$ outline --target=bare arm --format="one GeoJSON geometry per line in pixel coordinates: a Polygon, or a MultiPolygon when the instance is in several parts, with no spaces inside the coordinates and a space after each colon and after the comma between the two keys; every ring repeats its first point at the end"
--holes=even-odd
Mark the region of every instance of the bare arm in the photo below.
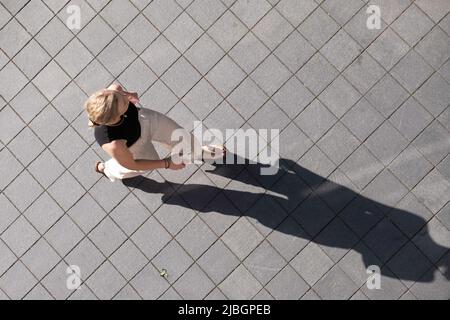
{"type": "MultiPolygon", "coordinates": [[[[164,160],[134,160],[133,156],[126,145],[125,140],[116,140],[102,146],[103,149],[122,166],[130,170],[141,170],[143,171],[164,168],[166,164],[164,160]]],[[[184,168],[186,164],[177,165],[171,162],[169,168],[173,170],[178,170],[184,168]]]]}

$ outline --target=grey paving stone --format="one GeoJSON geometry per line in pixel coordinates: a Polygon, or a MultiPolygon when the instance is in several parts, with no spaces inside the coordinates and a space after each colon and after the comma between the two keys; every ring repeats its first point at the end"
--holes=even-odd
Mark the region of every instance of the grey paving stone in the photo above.
{"type": "Polygon", "coordinates": [[[415,3],[426,13],[436,22],[438,21],[450,11],[450,7],[448,3],[445,1],[441,0],[430,3],[428,1],[420,0],[415,3]]]}
{"type": "Polygon", "coordinates": [[[286,264],[286,262],[274,249],[267,241],[264,241],[245,259],[243,263],[247,269],[251,272],[253,276],[259,280],[263,285],[267,284],[273,277],[281,271],[286,264]]]}
{"type": "Polygon", "coordinates": [[[159,33],[157,29],[141,14],[138,14],[130,23],[121,33],[122,37],[127,44],[132,47],[135,52],[139,54],[141,53],[158,37],[159,33]]]}
{"type": "Polygon", "coordinates": [[[417,101],[417,100],[411,97],[388,119],[404,136],[410,140],[412,140],[434,119],[417,101]]]}
{"type": "Polygon", "coordinates": [[[372,200],[369,199],[362,196],[357,196],[340,214],[340,216],[345,223],[359,236],[361,237],[368,233],[372,228],[374,226],[384,217],[383,213],[372,200]]]}
{"type": "Polygon", "coordinates": [[[37,301],[50,300],[54,300],[54,299],[50,294],[42,285],[39,284],[33,288],[24,298],[24,300],[33,300],[37,301]]]}
{"type": "Polygon", "coordinates": [[[295,272],[293,268],[288,265],[282,271],[278,273],[273,280],[267,284],[266,288],[268,291],[275,299],[280,300],[297,300],[307,292],[310,288],[306,282],[299,276],[295,272]]]}
{"type": "Polygon", "coordinates": [[[417,6],[413,4],[401,14],[399,18],[392,24],[392,28],[411,46],[413,46],[433,27],[433,23],[417,6]],[[415,28],[411,28],[412,24],[414,24],[415,28]]]}
{"type": "Polygon", "coordinates": [[[93,230],[91,232],[88,237],[107,257],[118,248],[121,244],[125,242],[126,236],[116,225],[108,216],[93,230]]]}
{"type": "Polygon", "coordinates": [[[49,193],[44,192],[24,213],[24,215],[42,235],[43,234],[65,213],[52,198],[47,194],[49,193]]]}
{"type": "Polygon", "coordinates": [[[433,165],[429,162],[413,147],[409,146],[393,161],[389,167],[392,172],[407,186],[411,189],[429,172],[433,169],[433,165]]]}
{"type": "Polygon", "coordinates": [[[25,45],[31,38],[28,32],[21,26],[17,20],[11,19],[2,29],[0,32],[0,40],[2,44],[2,48],[9,57],[12,57],[18,53],[25,45]]]}
{"type": "Polygon", "coordinates": [[[360,189],[362,189],[370,183],[370,181],[384,169],[384,167],[370,152],[364,145],[362,145],[344,161],[340,167],[340,168],[352,181],[360,189]]]}
{"type": "Polygon", "coordinates": [[[236,257],[224,244],[220,239],[210,247],[200,258],[197,262],[201,268],[205,271],[212,280],[217,284],[221,283],[239,264],[239,261],[236,257]]]}
{"type": "Polygon", "coordinates": [[[25,125],[21,119],[17,115],[9,106],[5,106],[0,112],[0,139],[2,143],[7,144],[11,140],[23,129],[25,125]]]}
{"type": "Polygon", "coordinates": [[[312,286],[332,267],[334,263],[322,250],[315,242],[311,242],[289,263],[309,285],[312,286]]]}
{"type": "Polygon", "coordinates": [[[195,264],[186,271],[186,272],[173,286],[183,299],[193,299],[197,300],[202,299],[213,289],[215,285],[199,267],[195,264]]]}
{"type": "Polygon", "coordinates": [[[411,50],[402,58],[396,66],[391,70],[391,74],[406,88],[412,93],[423,84],[428,77],[433,73],[433,68],[428,65],[420,56],[420,55],[413,50],[411,50]]]}
{"type": "Polygon", "coordinates": [[[223,50],[228,51],[235,46],[237,42],[241,39],[248,30],[231,12],[227,11],[208,29],[208,33],[218,44],[223,50]]]}
{"type": "Polygon", "coordinates": [[[316,95],[320,93],[326,87],[338,76],[338,72],[320,53],[316,53],[296,74],[301,81],[316,95]],[[316,77],[317,73],[321,75],[321,77],[316,77]]]}
{"type": "Polygon", "coordinates": [[[314,47],[298,32],[294,31],[287,38],[273,53],[294,73],[298,71],[300,67],[304,65],[311,57],[316,51],[314,47]]]}
{"type": "Polygon", "coordinates": [[[10,142],[8,146],[10,150],[18,159],[23,165],[27,166],[44,150],[45,146],[31,130],[27,128],[25,128],[10,142]]]}
{"type": "Polygon", "coordinates": [[[2,6],[0,9],[0,27],[3,27],[11,18],[12,17],[8,10],[7,10],[2,6]]]}
{"type": "Polygon", "coordinates": [[[450,137],[447,131],[438,121],[435,121],[430,125],[414,140],[413,144],[429,161],[435,165],[439,164],[450,152],[450,137]]]}
{"type": "Polygon", "coordinates": [[[67,44],[61,52],[54,58],[61,66],[72,78],[79,74],[79,72],[83,69],[92,61],[93,57],[91,53],[87,50],[79,40],[75,38],[67,44]]]}
{"type": "Polygon", "coordinates": [[[59,94],[62,90],[70,81],[69,76],[52,60],[33,80],[33,82],[40,91],[45,95],[47,99],[51,100],[59,94]]]}
{"type": "Polygon", "coordinates": [[[205,300],[227,300],[227,297],[217,288],[214,289],[214,290],[205,297],[205,300]]]}
{"type": "MultiPolygon", "coordinates": [[[[246,119],[250,118],[268,99],[268,97],[255,83],[251,78],[247,78],[227,97],[227,101],[246,119]]],[[[274,98],[282,101],[277,101],[278,104],[285,102],[289,105],[292,101],[286,99],[287,97],[277,93],[274,98]]]]}
{"type": "Polygon", "coordinates": [[[172,287],[168,289],[163,295],[158,298],[158,300],[182,300],[182,298],[172,287]]]}
{"type": "Polygon", "coordinates": [[[349,299],[358,289],[354,282],[345,274],[339,266],[335,266],[320,280],[315,284],[313,288],[316,293],[323,299],[328,299],[338,300],[349,299]]]}
{"type": "Polygon", "coordinates": [[[167,270],[167,274],[166,280],[172,284],[193,264],[193,260],[175,240],[172,240],[169,244],[152,259],[152,262],[159,271],[162,271],[163,269],[167,270]]]}
{"type": "Polygon", "coordinates": [[[152,2],[145,8],[143,12],[146,17],[160,30],[165,29],[179,15],[182,10],[176,2],[172,0],[168,1],[158,0],[152,2]]]}
{"type": "Polygon", "coordinates": [[[362,48],[342,29],[331,38],[321,49],[320,51],[338,70],[342,72],[356,57],[360,55],[362,48]]]}
{"type": "Polygon", "coordinates": [[[435,281],[417,281],[411,289],[411,291],[418,299],[423,300],[448,300],[450,296],[450,288],[448,282],[448,278],[446,278],[440,273],[435,270],[437,269],[431,269],[422,277],[427,278],[433,278],[435,281]]]}
{"type": "Polygon", "coordinates": [[[442,208],[440,212],[437,215],[437,217],[441,223],[442,223],[450,230],[449,225],[450,227],[450,204],[448,204],[443,208],[442,208]]]}
{"type": "MultiPolygon", "coordinates": [[[[183,54],[194,66],[199,72],[203,75],[207,74],[210,69],[224,56],[224,52],[213,40],[209,35],[205,33],[183,54]]],[[[242,67],[242,61],[239,60],[233,55],[234,60],[238,62],[242,67]]],[[[164,55],[163,53],[160,59],[163,59],[164,55]]],[[[153,50],[156,51],[157,47],[153,50]]],[[[198,2],[197,0],[194,4],[198,2]]],[[[171,48],[173,51],[173,46],[171,48]]],[[[174,55],[176,54],[174,51],[174,55]]]]}
{"type": "Polygon", "coordinates": [[[251,253],[263,239],[262,235],[251,225],[245,217],[241,217],[222,237],[222,239],[227,246],[237,255],[239,259],[243,259],[251,253]]]}
{"type": "Polygon", "coordinates": [[[112,28],[118,33],[126,27],[133,19],[139,12],[129,1],[112,1],[106,5],[103,9],[100,14],[105,20],[109,22],[112,28]]]}
{"type": "Polygon", "coordinates": [[[305,295],[304,294],[300,300],[323,300],[316,294],[318,293],[315,293],[313,289],[310,289],[305,295]]]}
{"type": "Polygon", "coordinates": [[[299,128],[307,134],[309,138],[315,141],[319,140],[323,135],[337,120],[337,119],[320,101],[316,99],[304,110],[298,115],[295,121],[299,128]]]}
{"type": "Polygon", "coordinates": [[[82,280],[86,280],[105,260],[105,258],[102,254],[91,241],[87,238],[85,238],[65,257],[65,261],[69,264],[78,266],[80,268],[81,278],[82,280]]]}
{"type": "Polygon", "coordinates": [[[362,53],[344,72],[345,78],[351,82],[361,94],[365,94],[384,74],[385,72],[379,64],[372,58],[366,53],[362,53]]]}
{"type": "Polygon", "coordinates": [[[23,170],[23,166],[14,156],[8,149],[5,148],[0,151],[1,158],[0,165],[2,177],[2,181],[0,185],[0,188],[3,189],[23,170]]]}
{"type": "Polygon", "coordinates": [[[235,212],[238,210],[224,194],[225,193],[220,193],[217,197],[212,200],[205,208],[204,212],[201,213],[202,220],[206,222],[216,235],[221,236],[238,218],[238,216],[232,215],[223,214],[223,212],[235,212]]]}
{"type": "Polygon", "coordinates": [[[142,53],[141,57],[152,70],[160,77],[169,67],[173,63],[177,60],[180,54],[171,43],[166,40],[163,36],[160,36],[142,53]]]}
{"type": "Polygon", "coordinates": [[[422,228],[422,229],[413,239],[414,244],[434,263],[435,263],[445,254],[448,249],[449,245],[449,231],[437,218],[433,218],[427,225],[422,228]]]}
{"type": "Polygon", "coordinates": [[[390,206],[394,206],[396,204],[407,194],[408,190],[389,170],[385,169],[366,187],[362,194],[367,197],[374,200],[381,202],[375,204],[385,213],[391,209],[390,206]]]}
{"type": "Polygon", "coordinates": [[[231,300],[247,300],[253,297],[262,289],[261,285],[243,265],[239,265],[219,286],[219,289],[231,300]]]}
{"type": "Polygon", "coordinates": [[[217,239],[217,237],[205,223],[199,218],[195,217],[176,237],[177,240],[183,247],[194,259],[198,259],[217,239]]]}
{"type": "Polygon", "coordinates": [[[424,39],[417,44],[416,50],[425,60],[437,70],[450,56],[450,40],[448,35],[443,32],[441,28],[435,27],[432,31],[423,38],[424,39]]]}
{"type": "Polygon", "coordinates": [[[139,95],[144,92],[157,80],[157,76],[151,70],[142,60],[138,58],[134,61],[124,71],[119,77],[119,81],[127,88],[132,88],[132,90],[138,92],[139,95]]]}
{"type": "Polygon", "coordinates": [[[35,1],[27,4],[16,16],[16,17],[25,27],[31,34],[36,34],[53,16],[53,14],[42,1],[35,1]]]}
{"type": "Polygon", "coordinates": [[[52,269],[56,266],[61,259],[55,250],[41,237],[31,248],[21,259],[21,260],[34,275],[37,279],[41,279],[52,269]]]}
{"type": "Polygon", "coordinates": [[[29,123],[44,107],[48,102],[45,98],[37,89],[31,82],[10,102],[11,107],[18,113],[25,122],[29,123]]]}
{"type": "Polygon", "coordinates": [[[360,143],[348,129],[339,122],[338,122],[319,140],[318,145],[321,150],[327,154],[334,163],[339,164],[343,162],[359,145],[360,143]]]}
{"type": "Polygon", "coordinates": [[[286,17],[291,24],[296,28],[309,14],[315,10],[318,5],[315,1],[311,0],[298,1],[292,0],[283,0],[277,3],[276,7],[284,17],[286,17]]]}
{"type": "Polygon", "coordinates": [[[413,237],[433,216],[433,215],[411,192],[399,202],[395,209],[388,214],[392,222],[409,237],[413,237]]]}
{"type": "Polygon", "coordinates": [[[3,192],[14,205],[22,212],[43,192],[42,188],[33,178],[27,171],[23,171],[3,192]]]}
{"type": "Polygon", "coordinates": [[[133,287],[129,285],[127,285],[115,296],[114,296],[113,300],[118,300],[122,301],[129,300],[142,300],[142,298],[141,298],[133,287]]]}
{"type": "Polygon", "coordinates": [[[318,49],[324,45],[339,29],[339,25],[320,7],[319,7],[298,27],[298,31],[310,41],[313,46],[318,49]]]}
{"type": "Polygon", "coordinates": [[[386,117],[389,117],[408,97],[408,93],[389,75],[385,75],[366,95],[367,100],[379,111],[386,117]]]}
{"type": "MultiPolygon", "coordinates": [[[[221,2],[212,1],[208,0],[199,0],[201,1],[196,1],[191,4],[186,10],[203,29],[207,29],[222,15],[226,8],[221,2]]],[[[238,4],[235,4],[234,11],[238,12],[238,4]]],[[[244,7],[245,12],[247,13],[246,7],[244,7]]],[[[254,7],[252,8],[259,9],[254,7]]],[[[240,18],[243,20],[243,17],[240,18]]]]}
{"type": "Polygon", "coordinates": [[[268,14],[264,16],[252,30],[254,34],[272,50],[274,50],[293,30],[292,25],[282,16],[275,10],[271,10],[268,14]]]}
{"type": "Polygon", "coordinates": [[[57,17],[53,17],[49,23],[45,25],[35,37],[36,40],[41,44],[43,48],[49,52],[51,56],[55,56],[70,40],[73,36],[72,34],[63,22],[61,22],[57,17]]]}
{"type": "Polygon", "coordinates": [[[287,113],[290,118],[295,118],[314,98],[313,94],[300,82],[297,78],[293,77],[284,84],[278,92],[274,95],[272,99],[287,113]]]}
{"type": "Polygon", "coordinates": [[[127,240],[118,250],[113,253],[109,260],[128,281],[135,276],[148,262],[148,260],[130,240],[127,240]]]}
{"type": "Polygon", "coordinates": [[[362,6],[363,2],[359,0],[350,0],[346,6],[342,6],[338,0],[327,0],[322,3],[322,8],[330,14],[340,25],[344,25],[362,6]]]}
{"type": "Polygon", "coordinates": [[[64,256],[72,250],[80,241],[83,237],[83,233],[67,216],[63,216],[45,235],[46,240],[53,246],[61,256],[64,256]]]}
{"type": "Polygon", "coordinates": [[[97,201],[108,214],[114,207],[115,207],[125,198],[128,193],[128,190],[122,186],[118,184],[111,183],[108,179],[101,179],[88,191],[97,201]]]}
{"type": "MultiPolygon", "coordinates": [[[[379,1],[371,1],[370,5],[371,4],[375,4],[379,6],[382,12],[382,17],[380,29],[371,29],[361,26],[366,26],[368,17],[369,17],[367,12],[368,6],[363,6],[350,20],[344,27],[344,30],[354,39],[365,49],[385,30],[387,26],[386,21],[387,16],[391,14],[392,9],[388,10],[383,10],[384,8],[380,5],[379,1]]],[[[402,0],[393,2],[397,3],[411,0],[402,0]]],[[[390,1],[380,1],[385,3],[390,1]]]]}
{"type": "Polygon", "coordinates": [[[388,70],[389,70],[408,52],[409,48],[407,44],[390,28],[387,28],[367,49],[369,53],[373,57],[383,66],[388,70]]]}
{"type": "Polygon", "coordinates": [[[372,3],[376,5],[378,5],[383,13],[383,17],[382,15],[383,20],[390,24],[410,5],[411,5],[412,1],[410,0],[399,0],[395,1],[385,0],[375,0],[370,3],[372,3]]]}
{"type": "Polygon", "coordinates": [[[414,97],[431,113],[435,116],[439,115],[442,111],[448,108],[448,103],[450,96],[450,90],[449,92],[450,84],[445,82],[439,74],[435,73],[431,78],[427,80],[423,86],[414,94],[414,97]]]}
{"type": "Polygon", "coordinates": [[[133,194],[129,194],[110,214],[110,216],[127,235],[131,235],[149,218],[151,214],[138,200],[133,194]]]}
{"type": "Polygon", "coordinates": [[[180,52],[184,53],[202,34],[202,30],[186,13],[182,13],[164,32],[164,34],[167,38],[180,52]]]}
{"type": "Polygon", "coordinates": [[[177,96],[181,97],[185,95],[200,79],[200,75],[187,61],[184,57],[182,57],[174,63],[166,73],[162,76],[162,80],[171,88],[177,96]]]}
{"type": "Polygon", "coordinates": [[[40,282],[45,288],[55,299],[59,300],[63,300],[67,298],[73,292],[67,288],[67,279],[68,275],[67,271],[69,267],[63,260],[58,265],[49,272],[40,282]]]}
{"type": "MultiPolygon", "coordinates": [[[[226,138],[226,129],[235,129],[240,128],[245,121],[240,114],[237,113],[227,101],[223,101],[219,106],[217,106],[213,112],[205,119],[204,123],[208,128],[213,129],[220,130],[223,136],[224,141],[226,138]]],[[[222,138],[216,137],[220,140],[222,140],[222,138]]],[[[204,141],[204,143],[208,143],[208,141],[204,141]]]]}
{"type": "Polygon", "coordinates": [[[85,285],[83,285],[80,290],[77,290],[72,293],[69,297],[68,300],[82,301],[85,300],[99,300],[99,298],[95,296],[91,289],[89,289],[89,287],[85,285]]]}
{"type": "Polygon", "coordinates": [[[405,246],[388,262],[387,267],[391,270],[401,279],[405,286],[410,287],[424,275],[432,266],[431,262],[422,254],[420,250],[413,245],[412,242],[410,242],[405,246]],[[413,265],[410,261],[414,261],[413,265]]]}
{"type": "Polygon", "coordinates": [[[0,251],[1,255],[0,262],[0,274],[2,274],[2,275],[16,262],[17,258],[15,254],[11,251],[3,241],[0,241],[0,251]]]}
{"type": "Polygon", "coordinates": [[[0,278],[0,285],[2,289],[11,299],[16,300],[23,298],[34,286],[37,282],[36,278],[26,269],[22,262],[18,261],[0,278]]]}
{"type": "Polygon", "coordinates": [[[437,213],[447,202],[449,199],[449,195],[450,181],[443,176],[435,169],[434,169],[413,189],[413,193],[418,197],[420,201],[424,203],[433,213],[437,213]]]}
{"type": "Polygon", "coordinates": [[[274,55],[270,55],[256,69],[256,70],[252,72],[251,77],[269,96],[271,96],[282,87],[283,84],[290,78],[291,74],[287,68],[283,66],[280,62],[274,55]]]}
{"type": "Polygon", "coordinates": [[[404,293],[400,299],[401,300],[418,300],[417,297],[416,297],[409,291],[408,290],[405,294],[404,293]]]}
{"type": "Polygon", "coordinates": [[[119,38],[115,38],[112,42],[108,44],[106,48],[97,56],[98,60],[102,63],[113,76],[116,77],[123,72],[126,67],[130,65],[132,61],[136,58],[136,55],[130,48],[123,40],[119,38]]]}
{"type": "Polygon", "coordinates": [[[408,141],[388,122],[384,122],[367,140],[365,144],[372,153],[386,166],[390,164],[406,147],[408,145],[408,141]]]}
{"type": "Polygon", "coordinates": [[[194,86],[182,100],[190,110],[191,110],[201,119],[205,119],[208,114],[215,109],[216,106],[222,101],[222,97],[215,90],[206,80],[202,79],[201,81],[194,86]]]}
{"type": "Polygon", "coordinates": [[[319,233],[315,240],[321,248],[330,258],[336,262],[340,260],[358,241],[358,237],[343,223],[341,219],[335,218],[319,233]]]}
{"type": "Polygon", "coordinates": [[[348,81],[344,78],[340,76],[335,80],[320,94],[319,99],[333,112],[336,117],[340,118],[359,100],[361,96],[351,85],[348,81]]]}
{"type": "Polygon", "coordinates": [[[343,209],[345,208],[348,203],[354,199],[357,195],[354,190],[357,190],[357,188],[345,174],[340,169],[336,169],[329,177],[329,180],[324,182],[317,190],[317,193],[327,204],[335,213],[339,213],[343,209]]]}
{"type": "Polygon", "coordinates": [[[283,111],[279,107],[274,104],[274,102],[269,100],[266,104],[257,111],[247,122],[255,129],[267,129],[265,130],[274,129],[282,130],[289,124],[289,119],[283,111]]]}
{"type": "Polygon", "coordinates": [[[368,279],[369,274],[368,272],[369,266],[379,266],[381,265],[380,261],[370,249],[361,242],[356,245],[354,249],[349,251],[338,263],[339,268],[359,287],[361,286],[365,286],[368,279]]]}
{"type": "Polygon", "coordinates": [[[130,283],[131,285],[142,298],[148,300],[153,300],[158,298],[165,291],[169,288],[169,284],[164,278],[160,276],[159,271],[154,268],[150,263],[142,270],[136,276],[130,283]]]}
{"type": "Polygon", "coordinates": [[[126,282],[125,280],[112,265],[110,262],[106,261],[87,281],[87,284],[92,290],[98,298],[103,300],[110,299],[116,294],[117,294],[122,287],[125,286],[126,282]]]}
{"type": "Polygon", "coordinates": [[[30,124],[30,128],[35,132],[45,144],[49,145],[63,130],[67,128],[67,123],[61,115],[49,103],[42,111],[30,124]]]}
{"type": "Polygon", "coordinates": [[[437,167],[438,171],[444,176],[449,179],[450,179],[450,155],[448,155],[445,159],[441,161],[437,167]]]}
{"type": "Polygon", "coordinates": [[[37,75],[40,70],[50,61],[50,57],[39,45],[35,40],[32,40],[15,56],[13,60],[24,74],[30,79],[37,75]]]}
{"type": "Polygon", "coordinates": [[[85,194],[82,198],[78,200],[76,204],[68,211],[68,213],[78,226],[86,233],[90,232],[104,217],[106,214],[102,208],[95,202],[91,195],[85,194]]]}
{"type": "Polygon", "coordinates": [[[363,241],[376,255],[382,262],[386,262],[388,260],[407,242],[407,238],[385,217],[381,222],[374,227],[363,239],[363,241]]]}
{"type": "Polygon", "coordinates": [[[381,280],[380,278],[381,288],[379,289],[370,289],[366,286],[362,286],[362,292],[371,300],[390,300],[399,299],[408,289],[402,284],[401,280],[396,277],[386,266],[381,269],[381,280]]]}
{"type": "Polygon", "coordinates": [[[308,236],[305,231],[301,228],[295,220],[290,217],[288,217],[275,229],[267,236],[267,241],[288,261],[290,260],[307,245],[308,241],[308,236]]]}
{"type": "Polygon", "coordinates": [[[443,112],[442,112],[438,119],[441,124],[448,130],[450,131],[450,108],[448,108],[443,112]]]}
{"type": "Polygon", "coordinates": [[[0,81],[1,89],[0,93],[6,100],[10,100],[18,93],[22,90],[22,89],[28,82],[27,78],[23,74],[11,61],[0,71],[0,81]]]}
{"type": "Polygon", "coordinates": [[[69,210],[85,193],[85,191],[81,185],[77,182],[75,178],[66,171],[62,176],[58,178],[54,184],[47,189],[49,193],[58,203],[65,211],[69,210]],[[69,195],[66,193],[64,188],[70,188],[71,191],[69,195]]]}
{"type": "Polygon", "coordinates": [[[13,205],[5,196],[6,195],[2,194],[0,196],[0,206],[3,208],[1,213],[0,228],[0,233],[3,233],[11,224],[14,221],[19,217],[20,213],[13,205]]]}

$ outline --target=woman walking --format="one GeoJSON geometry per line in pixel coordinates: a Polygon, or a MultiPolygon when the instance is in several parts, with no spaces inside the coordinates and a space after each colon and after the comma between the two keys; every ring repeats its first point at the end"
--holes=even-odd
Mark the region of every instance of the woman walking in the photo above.
{"type": "Polygon", "coordinates": [[[174,170],[179,170],[184,168],[186,164],[194,160],[218,159],[224,157],[226,149],[222,146],[201,146],[200,142],[174,121],[165,115],[156,111],[144,108],[137,108],[135,104],[139,101],[137,93],[124,91],[120,85],[114,84],[107,88],[96,92],[85,102],[85,109],[89,118],[89,126],[94,128],[95,139],[105,152],[112,158],[104,163],[98,161],[95,165],[95,171],[102,174],[111,180],[130,178],[145,174],[152,170],[162,168],[174,170]],[[197,152],[185,152],[182,158],[183,162],[174,162],[170,156],[161,160],[152,142],[158,142],[171,151],[180,141],[172,141],[172,133],[177,129],[183,133],[184,137],[190,137],[191,150],[201,150],[197,152]]]}

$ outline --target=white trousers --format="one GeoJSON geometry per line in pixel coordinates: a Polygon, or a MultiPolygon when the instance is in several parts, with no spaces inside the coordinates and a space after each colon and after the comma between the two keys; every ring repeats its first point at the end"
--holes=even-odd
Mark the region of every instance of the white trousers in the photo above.
{"type": "MultiPolygon", "coordinates": [[[[196,159],[201,159],[201,143],[191,134],[173,120],[161,113],[150,109],[139,108],[139,120],[141,128],[141,136],[129,149],[135,160],[143,159],[150,160],[159,160],[160,158],[154,146],[153,142],[159,142],[169,150],[179,143],[179,140],[172,141],[172,134],[175,129],[180,129],[177,133],[181,131],[185,138],[189,137],[191,141],[191,148],[192,152],[185,152],[183,157],[185,163],[189,163],[196,159]],[[194,157],[191,158],[191,154],[195,154],[194,157]]],[[[121,165],[113,158],[105,162],[104,174],[113,182],[118,179],[124,179],[146,174],[152,170],[131,170],[126,168],[121,165]]]]}

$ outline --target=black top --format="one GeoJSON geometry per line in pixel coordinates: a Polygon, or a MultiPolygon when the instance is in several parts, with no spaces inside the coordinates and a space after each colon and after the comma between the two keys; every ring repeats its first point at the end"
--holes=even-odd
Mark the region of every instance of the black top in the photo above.
{"type": "Polygon", "coordinates": [[[125,114],[126,116],[124,120],[120,125],[116,126],[110,126],[104,125],[96,126],[94,134],[96,140],[100,146],[115,140],[119,140],[123,139],[127,141],[126,143],[127,147],[131,146],[140,138],[141,132],[141,127],[139,122],[138,113],[138,108],[134,104],[130,102],[127,112],[125,114]]]}

